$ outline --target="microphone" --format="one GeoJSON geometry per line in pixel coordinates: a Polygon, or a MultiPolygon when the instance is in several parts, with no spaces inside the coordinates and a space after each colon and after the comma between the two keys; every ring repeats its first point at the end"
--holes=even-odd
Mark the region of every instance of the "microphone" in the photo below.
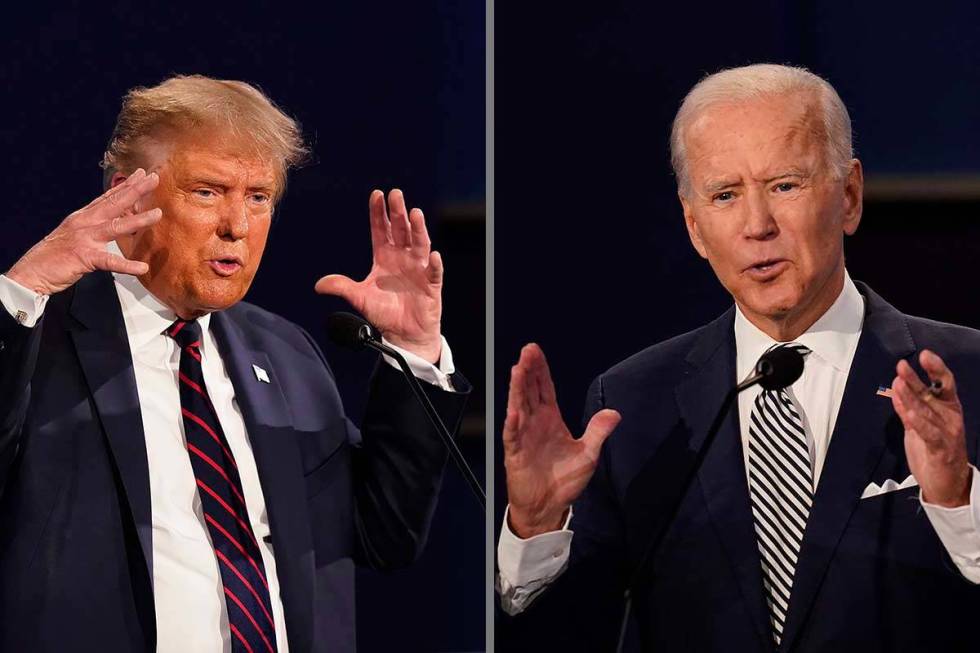
{"type": "Polygon", "coordinates": [[[736,394],[758,383],[766,390],[780,390],[793,384],[802,374],[804,363],[804,356],[796,347],[784,346],[778,346],[771,349],[762,355],[756,365],[754,374],[735,387],[736,394]]]}
{"type": "Polygon", "coordinates": [[[762,355],[754,368],[754,373],[731,389],[726,395],[696,455],[692,466],[675,497],[669,515],[650,542],[636,567],[624,594],[625,606],[617,649],[619,653],[623,651],[628,622],[631,612],[633,591],[641,580],[648,564],[676,517],[682,502],[695,478],[712,443],[735,397],[743,391],[757,384],[765,390],[780,390],[793,384],[802,374],[804,366],[804,357],[798,348],[790,346],[776,346],[762,355]]]}
{"type": "Polygon", "coordinates": [[[330,315],[326,321],[327,336],[336,344],[357,351],[363,350],[369,341],[381,341],[371,324],[358,316],[347,312],[338,312],[330,315]]]}
{"type": "Polygon", "coordinates": [[[389,356],[397,362],[407,381],[414,395],[424,409],[429,420],[441,438],[451,457],[485,512],[486,497],[481,485],[468,465],[450,433],[401,354],[381,341],[380,335],[374,327],[360,316],[344,312],[336,312],[327,317],[326,326],[328,336],[335,344],[357,351],[362,350],[367,347],[389,356]]]}

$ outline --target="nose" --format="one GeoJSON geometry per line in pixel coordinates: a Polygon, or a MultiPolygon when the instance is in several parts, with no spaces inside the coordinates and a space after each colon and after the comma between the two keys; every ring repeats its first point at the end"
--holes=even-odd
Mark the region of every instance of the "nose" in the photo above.
{"type": "Polygon", "coordinates": [[[776,236],[779,231],[778,226],[770,206],[763,193],[754,189],[748,192],[744,204],[746,213],[744,220],[743,230],[745,237],[757,240],[767,240],[776,236]]]}
{"type": "Polygon", "coordinates": [[[233,201],[229,202],[222,214],[222,219],[220,223],[218,235],[224,239],[229,240],[240,240],[247,236],[249,229],[249,225],[248,212],[244,202],[237,202],[233,201]]]}

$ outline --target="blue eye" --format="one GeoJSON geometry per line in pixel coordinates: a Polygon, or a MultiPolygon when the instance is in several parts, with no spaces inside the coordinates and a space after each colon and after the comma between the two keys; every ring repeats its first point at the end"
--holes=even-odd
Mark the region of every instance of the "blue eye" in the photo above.
{"type": "Polygon", "coordinates": [[[197,195],[203,198],[211,198],[216,194],[212,190],[204,188],[200,189],[192,191],[197,195]]]}
{"type": "Polygon", "coordinates": [[[726,191],[719,193],[714,196],[713,200],[718,201],[725,202],[729,201],[734,198],[734,193],[730,191],[726,191]]]}

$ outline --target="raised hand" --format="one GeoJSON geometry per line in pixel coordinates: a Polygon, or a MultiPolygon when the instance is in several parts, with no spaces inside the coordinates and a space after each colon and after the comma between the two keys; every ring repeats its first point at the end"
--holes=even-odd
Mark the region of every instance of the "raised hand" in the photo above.
{"type": "Polygon", "coordinates": [[[897,365],[897,376],[893,382],[892,402],[905,428],[905,448],[910,470],[920,486],[925,501],[947,507],[968,505],[972,478],[967,455],[962,407],[958,398],[954,376],[939,356],[928,350],[922,350],[918,360],[932,381],[939,381],[942,385],[938,395],[934,396],[907,362],[902,359],[897,365]]]}
{"type": "Polygon", "coordinates": [[[575,440],[561,417],[550,372],[542,350],[535,344],[529,344],[522,349],[519,361],[512,369],[506,417],[503,429],[504,458],[509,505],[510,528],[518,537],[527,538],[545,532],[560,529],[568,508],[585,488],[595,469],[602,444],[620,422],[620,413],[610,409],[599,410],[591,419],[582,437],[575,440]]]}
{"type": "Polygon", "coordinates": [[[147,174],[139,168],[122,183],[109,190],[86,206],[70,214],[58,227],[21,257],[6,274],[8,278],[41,295],[49,295],[65,290],[87,273],[96,270],[103,270],[134,275],[144,275],[148,270],[146,263],[129,259],[107,252],[106,245],[121,235],[142,229],[158,221],[163,216],[159,208],[137,213],[136,204],[156,188],[160,178],[155,173],[147,174]]]}
{"type": "Polygon", "coordinates": [[[386,211],[384,194],[379,190],[372,191],[369,202],[373,257],[372,269],[364,280],[356,282],[346,276],[334,274],[323,277],[316,283],[315,292],[340,296],[346,300],[369,321],[380,330],[387,340],[433,363],[439,360],[441,353],[441,293],[443,278],[443,266],[440,254],[432,250],[422,211],[414,208],[408,213],[402,191],[395,189],[389,193],[390,220],[386,211]]]}

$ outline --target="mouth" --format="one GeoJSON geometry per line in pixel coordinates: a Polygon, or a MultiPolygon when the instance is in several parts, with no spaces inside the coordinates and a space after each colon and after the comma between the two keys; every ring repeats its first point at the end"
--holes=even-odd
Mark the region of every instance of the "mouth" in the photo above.
{"type": "Polygon", "coordinates": [[[783,259],[772,258],[758,261],[743,270],[743,273],[747,275],[755,281],[765,282],[774,279],[786,269],[789,264],[787,260],[783,259]]]}
{"type": "Polygon", "coordinates": [[[211,259],[208,262],[211,268],[220,276],[226,277],[231,276],[238,272],[243,266],[242,260],[236,256],[223,257],[211,259]]]}

